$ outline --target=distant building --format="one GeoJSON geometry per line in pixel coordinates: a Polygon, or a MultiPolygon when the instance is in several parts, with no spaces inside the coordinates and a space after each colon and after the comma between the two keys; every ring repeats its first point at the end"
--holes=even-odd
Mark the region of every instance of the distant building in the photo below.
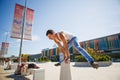
{"type": "Polygon", "coordinates": [[[112,53],[116,52],[120,53],[120,33],[116,34],[115,34],[103,37],[94,39],[81,42],[80,43],[81,47],[82,47],[86,49],[86,48],[87,43],[89,47],[94,49],[97,50],[103,50],[105,52],[114,52],[112,53]]]}
{"type": "Polygon", "coordinates": [[[35,59],[39,59],[42,55],[40,52],[39,54],[35,54],[29,55],[29,61],[34,61],[35,59]]]}

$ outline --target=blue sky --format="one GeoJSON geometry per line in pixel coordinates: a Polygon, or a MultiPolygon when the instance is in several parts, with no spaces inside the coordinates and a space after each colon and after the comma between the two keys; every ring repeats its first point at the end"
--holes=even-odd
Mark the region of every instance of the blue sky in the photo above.
{"type": "MultiPolygon", "coordinates": [[[[47,30],[49,29],[53,29],[57,32],[58,31],[64,30],[72,33],[78,37],[79,41],[83,41],[109,35],[119,33],[120,31],[120,0],[28,0],[28,2],[27,6],[30,8],[34,9],[35,13],[34,15],[34,19],[32,35],[32,41],[24,41],[23,44],[23,48],[22,53],[27,54],[33,54],[40,53],[42,49],[47,48],[52,48],[54,44],[54,42],[49,40],[45,35],[47,30]]],[[[6,37],[6,31],[8,31],[9,32],[7,40],[10,44],[9,50],[7,55],[4,56],[8,56],[15,55],[18,56],[19,54],[19,50],[20,42],[18,39],[10,38],[10,36],[13,20],[15,4],[17,3],[23,5],[24,5],[25,1],[23,0],[0,0],[0,46],[3,41],[5,41],[6,37]]]]}

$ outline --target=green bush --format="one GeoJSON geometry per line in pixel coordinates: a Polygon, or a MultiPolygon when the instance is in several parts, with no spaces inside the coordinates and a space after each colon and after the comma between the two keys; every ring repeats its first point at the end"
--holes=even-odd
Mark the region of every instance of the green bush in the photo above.
{"type": "MultiPolygon", "coordinates": [[[[111,59],[108,55],[102,54],[92,54],[91,56],[93,57],[95,61],[110,61],[111,59]]],[[[84,59],[86,58],[81,55],[77,55],[76,57],[75,55],[75,60],[78,62],[86,62],[88,60],[84,59]]]]}
{"type": "Polygon", "coordinates": [[[49,62],[50,61],[48,57],[44,56],[43,56],[37,60],[40,62],[49,62]]]}
{"type": "Polygon", "coordinates": [[[86,62],[86,60],[82,55],[78,55],[76,56],[75,57],[75,61],[80,62],[86,62]]]}
{"type": "Polygon", "coordinates": [[[94,61],[110,61],[111,59],[108,55],[102,54],[95,54],[91,56],[96,60],[94,61]]]}

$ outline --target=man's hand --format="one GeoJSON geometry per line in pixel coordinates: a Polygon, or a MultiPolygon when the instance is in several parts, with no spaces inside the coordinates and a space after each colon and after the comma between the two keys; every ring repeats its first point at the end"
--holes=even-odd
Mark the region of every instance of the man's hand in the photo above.
{"type": "Polygon", "coordinates": [[[66,56],[64,60],[65,60],[66,63],[70,63],[70,56],[66,56]]]}

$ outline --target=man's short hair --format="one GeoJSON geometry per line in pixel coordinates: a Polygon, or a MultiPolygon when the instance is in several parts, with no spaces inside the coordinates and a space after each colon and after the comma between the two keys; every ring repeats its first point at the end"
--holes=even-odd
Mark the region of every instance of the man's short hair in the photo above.
{"type": "Polygon", "coordinates": [[[54,32],[54,30],[50,29],[48,31],[47,29],[46,36],[49,34],[53,34],[54,32]]]}

